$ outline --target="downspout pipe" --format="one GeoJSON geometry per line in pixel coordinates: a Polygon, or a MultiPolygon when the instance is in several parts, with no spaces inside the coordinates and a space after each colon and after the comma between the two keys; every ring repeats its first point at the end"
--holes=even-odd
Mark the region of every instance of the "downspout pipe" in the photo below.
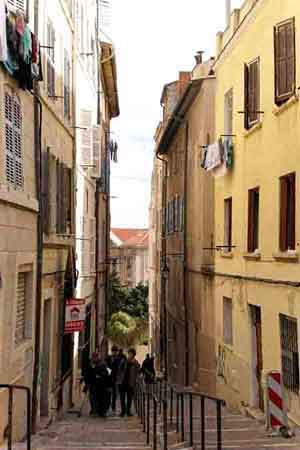
{"type": "MultiPolygon", "coordinates": [[[[38,399],[38,384],[40,371],[41,337],[41,323],[42,301],[42,283],[43,261],[43,214],[42,189],[42,109],[42,105],[39,96],[39,87],[36,81],[34,87],[34,140],[35,162],[36,193],[39,209],[37,216],[37,250],[36,273],[36,290],[35,313],[35,330],[34,353],[33,383],[32,388],[32,432],[35,433],[37,429],[38,408],[39,404],[38,399]]],[[[38,36],[39,30],[39,0],[35,0],[34,5],[34,31],[36,36],[38,36]]]]}
{"type": "Polygon", "coordinates": [[[183,243],[184,247],[183,278],[183,297],[185,317],[185,385],[189,387],[190,377],[190,363],[189,352],[190,354],[189,345],[190,334],[189,331],[189,314],[188,291],[187,251],[187,222],[188,218],[187,209],[188,200],[187,196],[188,192],[188,159],[189,137],[189,125],[186,121],[185,132],[184,172],[184,230],[183,243]]]}

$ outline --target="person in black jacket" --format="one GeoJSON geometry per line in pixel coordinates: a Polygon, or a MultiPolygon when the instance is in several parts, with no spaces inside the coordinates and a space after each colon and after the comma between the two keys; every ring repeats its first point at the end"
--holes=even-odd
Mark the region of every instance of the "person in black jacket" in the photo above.
{"type": "Polygon", "coordinates": [[[89,364],[84,371],[83,375],[85,386],[85,391],[88,391],[89,395],[90,404],[91,408],[90,415],[98,415],[98,411],[99,405],[98,406],[97,383],[96,379],[97,371],[97,367],[99,362],[99,358],[98,353],[94,352],[91,359],[89,364]]]}

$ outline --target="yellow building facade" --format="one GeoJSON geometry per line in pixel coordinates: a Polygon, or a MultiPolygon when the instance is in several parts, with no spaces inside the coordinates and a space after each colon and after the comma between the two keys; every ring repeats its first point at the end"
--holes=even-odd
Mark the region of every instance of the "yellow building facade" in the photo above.
{"type": "Polygon", "coordinates": [[[269,371],[278,370],[282,373],[287,408],[292,419],[299,420],[299,318],[300,311],[299,269],[299,149],[300,135],[299,120],[300,108],[297,88],[300,83],[300,69],[296,62],[299,54],[300,4],[292,0],[247,0],[240,10],[233,10],[229,27],[217,36],[217,56],[215,70],[217,81],[216,104],[216,141],[221,135],[230,134],[234,147],[234,168],[224,176],[215,180],[215,246],[227,246],[216,252],[215,265],[215,289],[217,376],[217,391],[230,405],[238,407],[242,405],[262,410],[266,408],[265,397],[266,376],[269,371]]]}

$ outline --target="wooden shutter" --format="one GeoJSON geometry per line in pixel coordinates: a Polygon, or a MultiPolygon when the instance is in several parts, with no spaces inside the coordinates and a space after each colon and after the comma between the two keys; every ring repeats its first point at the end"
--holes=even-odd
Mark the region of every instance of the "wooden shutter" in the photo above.
{"type": "Polygon", "coordinates": [[[254,251],[254,205],[253,190],[249,190],[248,193],[248,252],[250,252],[250,253],[254,251]]]}
{"type": "Polygon", "coordinates": [[[283,102],[289,99],[295,92],[296,65],[295,56],[295,19],[292,18],[277,25],[274,29],[274,43],[275,65],[275,102],[280,105],[283,102]]]}
{"type": "Polygon", "coordinates": [[[17,95],[13,95],[13,130],[14,146],[15,168],[15,184],[17,188],[22,188],[24,185],[23,164],[22,151],[22,109],[20,100],[17,95]]]}
{"type": "Polygon", "coordinates": [[[295,195],[296,195],[295,190],[295,173],[288,175],[289,188],[288,191],[288,215],[289,213],[288,222],[288,228],[287,245],[288,249],[295,249],[295,200],[296,202],[295,195]]]}
{"type": "Polygon", "coordinates": [[[47,150],[42,153],[42,181],[41,179],[42,191],[41,193],[42,197],[42,211],[43,229],[44,233],[48,234],[49,230],[50,205],[49,196],[49,158],[50,152],[48,147],[47,150]]]}
{"type": "Polygon", "coordinates": [[[249,109],[248,114],[248,128],[254,124],[259,120],[259,113],[258,115],[260,90],[259,81],[259,59],[257,59],[249,64],[248,81],[249,85],[248,90],[249,99],[248,100],[248,105],[249,109]]]}
{"type": "Polygon", "coordinates": [[[17,345],[24,341],[25,337],[26,325],[26,273],[21,272],[18,273],[17,286],[17,297],[16,302],[17,306],[16,315],[15,342],[17,345]]]}
{"type": "Polygon", "coordinates": [[[80,110],[80,127],[82,127],[79,134],[79,160],[81,166],[91,167],[93,164],[92,158],[93,156],[93,147],[92,124],[92,112],[88,110],[80,110]]]}
{"type": "Polygon", "coordinates": [[[244,128],[247,129],[249,128],[249,113],[248,115],[249,107],[249,69],[247,64],[244,64],[244,128]]]}
{"type": "Polygon", "coordinates": [[[286,251],[287,249],[287,194],[288,191],[287,186],[287,182],[286,177],[282,177],[280,180],[280,239],[279,246],[281,251],[286,251]]]}
{"type": "Polygon", "coordinates": [[[5,94],[5,136],[6,158],[6,178],[9,184],[15,185],[15,176],[14,153],[14,145],[13,122],[13,97],[7,91],[5,94]]]}
{"type": "Polygon", "coordinates": [[[99,178],[100,178],[101,174],[101,126],[97,125],[93,127],[92,135],[93,141],[93,173],[94,177],[99,178]]]}
{"type": "Polygon", "coordinates": [[[61,234],[61,202],[60,199],[62,186],[61,188],[61,177],[60,162],[58,159],[56,162],[56,180],[57,184],[56,201],[56,230],[57,234],[61,234]]]}

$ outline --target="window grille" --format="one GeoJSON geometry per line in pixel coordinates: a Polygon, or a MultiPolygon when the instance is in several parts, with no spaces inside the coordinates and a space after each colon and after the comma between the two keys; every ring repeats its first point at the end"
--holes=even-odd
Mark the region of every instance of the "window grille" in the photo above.
{"type": "Polygon", "coordinates": [[[24,187],[22,149],[22,110],[20,100],[16,95],[6,92],[5,95],[5,136],[6,158],[6,177],[9,184],[13,185],[16,190],[24,187]]]}
{"type": "Polygon", "coordinates": [[[295,319],[281,314],[280,317],[281,346],[282,373],[283,381],[284,386],[290,391],[299,394],[299,356],[298,343],[297,320],[295,319]]]}
{"type": "Polygon", "coordinates": [[[7,2],[8,8],[9,8],[16,11],[17,10],[24,12],[26,11],[26,0],[7,0],[7,2]]]}
{"type": "Polygon", "coordinates": [[[18,273],[17,288],[17,302],[16,319],[15,340],[15,344],[18,345],[24,341],[26,337],[26,281],[28,274],[25,272],[18,273]]]}

